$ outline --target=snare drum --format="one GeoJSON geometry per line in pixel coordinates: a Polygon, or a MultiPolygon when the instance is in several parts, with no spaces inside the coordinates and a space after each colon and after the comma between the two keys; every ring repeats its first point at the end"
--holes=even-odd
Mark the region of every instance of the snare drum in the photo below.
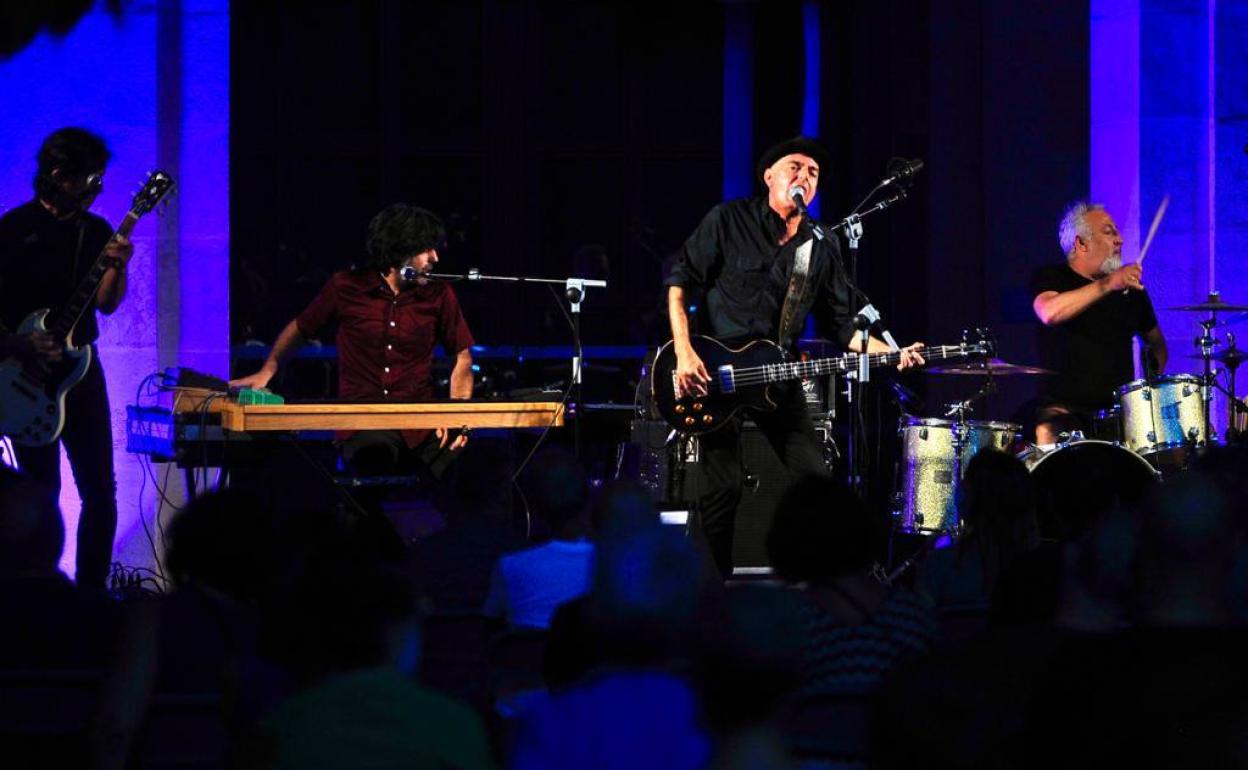
{"type": "Polygon", "coordinates": [[[1011,423],[976,421],[961,423],[949,420],[906,416],[901,419],[898,430],[902,445],[901,463],[894,501],[894,527],[900,531],[912,533],[948,532],[956,529],[958,523],[954,497],[954,430],[962,430],[964,442],[961,453],[961,471],[965,472],[966,465],[977,452],[986,448],[1008,451],[1020,434],[1021,426],[1011,423]]]}
{"type": "Polygon", "coordinates": [[[1145,458],[1115,443],[1097,440],[1080,440],[1059,445],[1047,452],[1039,452],[1024,461],[1031,471],[1037,494],[1037,517],[1042,537],[1065,541],[1075,537],[1086,528],[1097,515],[1116,505],[1137,505],[1161,475],[1145,458]]]}
{"type": "Polygon", "coordinates": [[[1206,424],[1206,405],[1203,397],[1200,377],[1188,374],[1163,375],[1153,381],[1137,380],[1118,389],[1117,396],[1122,412],[1123,440],[1127,447],[1140,455],[1148,457],[1167,450],[1182,449],[1190,446],[1203,447],[1207,443],[1206,424]]]}

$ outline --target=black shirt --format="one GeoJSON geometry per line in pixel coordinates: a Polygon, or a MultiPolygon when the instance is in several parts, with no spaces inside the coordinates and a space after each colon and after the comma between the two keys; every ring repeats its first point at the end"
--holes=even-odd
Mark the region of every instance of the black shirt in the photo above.
{"type": "MultiPolygon", "coordinates": [[[[36,200],[14,208],[0,218],[0,323],[13,332],[30,312],[43,308],[58,309],[69,300],[82,276],[88,272],[114,231],[104,218],[85,212],[69,220],[59,220],[36,200]]],[[[73,332],[74,345],[81,346],[94,342],[98,336],[94,299],[73,332]]]]}
{"type": "MultiPolygon", "coordinates": [[[[768,206],[767,199],[760,197],[723,202],[710,211],[679,252],[664,285],[704,290],[711,336],[729,343],[764,338],[776,341],[781,312],[797,247],[812,236],[804,229],[782,246],[777,242],[785,231],[784,221],[768,206]]],[[[831,329],[842,344],[848,344],[853,334],[850,290],[841,266],[839,247],[834,236],[814,242],[805,300],[797,317],[803,320],[813,307],[828,310],[831,329]]],[[[802,331],[800,322],[795,333],[802,331]]]]}
{"type": "MultiPolygon", "coordinates": [[[[1155,329],[1157,321],[1151,300],[1145,291],[1132,290],[1125,293],[1113,292],[1101,298],[1077,316],[1061,324],[1041,327],[1039,345],[1041,365],[1058,373],[1041,379],[1041,393],[1077,407],[1099,409],[1113,405],[1114,391],[1134,378],[1134,363],[1132,359],[1132,338],[1155,329]]],[[[1055,264],[1038,269],[1032,280],[1032,298],[1046,291],[1064,292],[1078,289],[1093,282],[1077,273],[1066,264],[1055,264]]]]}

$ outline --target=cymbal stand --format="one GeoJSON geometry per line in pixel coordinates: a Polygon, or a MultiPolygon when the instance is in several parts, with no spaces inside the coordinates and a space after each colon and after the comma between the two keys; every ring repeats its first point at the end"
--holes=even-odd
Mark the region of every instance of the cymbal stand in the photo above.
{"type": "Polygon", "coordinates": [[[1201,387],[1204,404],[1203,414],[1204,418],[1204,434],[1207,445],[1212,443],[1213,434],[1211,408],[1215,381],[1215,374],[1212,364],[1213,349],[1216,341],[1212,333],[1213,327],[1217,324],[1216,313],[1211,313],[1210,317],[1199,322],[1202,328],[1202,335],[1194,341],[1202,357],[1204,370],[1201,387]]]}
{"type": "Polygon", "coordinates": [[[1228,418],[1226,433],[1227,441],[1238,437],[1236,414],[1238,410],[1245,409],[1244,405],[1238,400],[1236,386],[1236,370],[1241,361],[1234,353],[1238,352],[1234,333],[1227,332],[1227,354],[1223,362],[1228,372],[1229,378],[1228,418]]]}
{"type": "Polygon", "coordinates": [[[952,430],[951,442],[953,451],[951,474],[951,489],[950,503],[955,509],[951,517],[957,524],[958,529],[961,525],[959,513],[956,509],[957,492],[960,486],[963,472],[963,453],[969,441],[969,435],[967,415],[973,411],[977,403],[996,391],[996,386],[990,370],[985,367],[985,381],[978,391],[967,399],[947,405],[946,417],[955,417],[952,430]]]}

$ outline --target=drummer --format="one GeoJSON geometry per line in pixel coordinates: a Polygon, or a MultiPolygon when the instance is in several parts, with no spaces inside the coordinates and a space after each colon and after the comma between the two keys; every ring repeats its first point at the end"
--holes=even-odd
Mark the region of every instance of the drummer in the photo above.
{"type": "Polygon", "coordinates": [[[1162,372],[1168,359],[1166,343],[1142,279],[1142,267],[1138,264],[1122,265],[1123,240],[1113,219],[1100,203],[1076,202],[1067,208],[1058,227],[1059,242],[1066,256],[1065,264],[1051,264],[1038,269],[1032,278],[1033,309],[1042,326],[1039,339],[1040,365],[1055,372],[1053,376],[1042,378],[1040,410],[1037,416],[1037,443],[1052,443],[1055,424],[1044,416],[1068,413],[1085,432],[1090,431],[1095,414],[1114,405],[1116,390],[1133,379],[1132,340],[1137,336],[1143,341],[1145,365],[1150,375],[1162,372]]]}

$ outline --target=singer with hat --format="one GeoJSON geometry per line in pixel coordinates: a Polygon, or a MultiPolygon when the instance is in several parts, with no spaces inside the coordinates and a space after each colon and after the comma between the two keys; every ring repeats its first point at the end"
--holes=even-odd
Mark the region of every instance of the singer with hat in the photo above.
{"type": "MultiPolygon", "coordinates": [[[[434,213],[413,205],[398,202],[380,211],[369,223],[364,260],[349,269],[333,274],[310,305],[283,329],[258,373],[231,381],[231,387],[265,388],[289,357],[309,339],[315,339],[332,323],[337,322],[336,344],[339,358],[339,398],[359,402],[410,402],[431,400],[435,394],[430,372],[437,343],[454,359],[449,388],[451,399],[469,399],[473,389],[471,346],[474,341],[452,286],[424,279],[439,261],[439,251],[445,240],[445,227],[434,213]]],[[[467,443],[467,431],[423,430],[342,431],[337,434],[344,460],[354,472],[365,475],[384,475],[419,467],[439,478],[454,454],[467,443]]]]}
{"type": "MultiPolygon", "coordinates": [[[[763,338],[791,348],[812,309],[835,338],[848,349],[861,352],[861,340],[854,336],[854,300],[840,257],[836,233],[816,233],[804,208],[816,198],[821,175],[829,167],[827,150],[807,137],[796,137],[770,147],[760,156],[755,175],[765,189],[759,196],[720,203],[709,212],[676,255],[665,284],[676,359],[677,388],[683,393],[703,393],[710,378],[706,366],[692,348],[688,307],[693,296],[701,295],[707,327],[701,331],[733,348],[763,338]],[[790,292],[795,263],[803,277],[800,291],[790,292]],[[781,322],[787,298],[790,306],[781,322]]],[[[742,473],[739,419],[699,438],[707,490],[693,505],[716,565],[723,577],[731,576],[734,519],[742,488],[742,473]]],[[[794,476],[827,474],[823,453],[797,381],[775,389],[778,409],[753,416],[761,432],[794,476]]],[[[923,364],[920,342],[904,349],[900,368],[923,364]]],[[[871,336],[867,352],[890,352],[884,340],[871,336]]]]}

